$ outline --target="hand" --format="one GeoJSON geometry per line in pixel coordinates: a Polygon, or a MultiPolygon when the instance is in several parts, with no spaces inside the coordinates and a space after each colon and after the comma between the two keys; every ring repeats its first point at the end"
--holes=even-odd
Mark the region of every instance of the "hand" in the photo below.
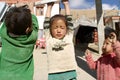
{"type": "Polygon", "coordinates": [[[89,56],[90,55],[91,57],[91,54],[89,50],[87,49],[85,52],[85,56],[89,56]]]}
{"type": "Polygon", "coordinates": [[[69,4],[69,0],[62,0],[62,2],[65,6],[65,4],[69,4]]]}
{"type": "Polygon", "coordinates": [[[116,43],[117,39],[117,37],[115,33],[113,31],[111,34],[110,32],[109,38],[110,40],[113,44],[116,43]]]}
{"type": "Polygon", "coordinates": [[[49,7],[52,7],[54,4],[54,2],[49,2],[51,3],[47,3],[48,8],[49,7]]]}

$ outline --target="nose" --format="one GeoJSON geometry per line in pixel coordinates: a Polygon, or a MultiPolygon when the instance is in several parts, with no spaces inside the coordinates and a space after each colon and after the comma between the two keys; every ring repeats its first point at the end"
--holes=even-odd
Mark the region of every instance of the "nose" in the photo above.
{"type": "Polygon", "coordinates": [[[59,27],[57,30],[57,33],[60,33],[61,31],[61,29],[59,27]]]}

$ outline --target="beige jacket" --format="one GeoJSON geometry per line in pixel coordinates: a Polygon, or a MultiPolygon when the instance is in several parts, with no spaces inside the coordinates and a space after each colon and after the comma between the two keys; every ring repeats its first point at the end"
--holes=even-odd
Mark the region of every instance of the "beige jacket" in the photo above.
{"type": "Polygon", "coordinates": [[[48,61],[48,69],[49,73],[55,73],[68,71],[72,70],[76,70],[77,62],[76,64],[75,55],[73,40],[73,31],[69,32],[64,38],[63,40],[59,40],[51,37],[53,36],[50,35],[49,29],[48,31],[44,31],[46,32],[45,37],[46,35],[46,46],[48,61]]]}

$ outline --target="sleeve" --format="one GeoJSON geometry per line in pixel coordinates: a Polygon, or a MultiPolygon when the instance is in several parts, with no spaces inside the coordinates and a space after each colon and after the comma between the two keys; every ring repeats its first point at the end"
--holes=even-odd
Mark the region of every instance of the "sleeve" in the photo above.
{"type": "Polygon", "coordinates": [[[44,29],[49,29],[50,27],[50,18],[49,17],[45,17],[44,23],[43,27],[44,25],[44,29]]]}
{"type": "Polygon", "coordinates": [[[90,68],[90,69],[94,69],[94,71],[97,67],[97,61],[94,61],[92,57],[92,55],[89,55],[85,56],[87,63],[90,68]]]}
{"type": "Polygon", "coordinates": [[[113,49],[116,55],[115,59],[118,65],[120,66],[120,42],[118,41],[113,45],[113,49]]]}
{"type": "Polygon", "coordinates": [[[68,24],[68,28],[72,30],[74,30],[75,29],[73,25],[73,22],[72,15],[67,15],[65,16],[68,24]]]}
{"type": "Polygon", "coordinates": [[[37,17],[36,16],[32,14],[32,21],[33,29],[37,31],[38,31],[39,27],[37,17]]]}

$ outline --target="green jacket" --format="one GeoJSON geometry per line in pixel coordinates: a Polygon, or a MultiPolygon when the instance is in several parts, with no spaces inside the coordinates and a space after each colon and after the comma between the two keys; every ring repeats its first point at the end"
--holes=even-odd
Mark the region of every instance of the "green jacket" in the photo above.
{"type": "Polygon", "coordinates": [[[33,30],[31,34],[29,35],[24,35],[17,37],[12,37],[7,34],[7,32],[5,24],[3,22],[3,25],[0,30],[0,34],[2,41],[2,49],[0,55],[0,80],[33,80],[33,73],[34,69],[33,62],[33,52],[35,41],[36,43],[38,28],[38,22],[36,16],[32,15],[33,26],[33,30]]]}

